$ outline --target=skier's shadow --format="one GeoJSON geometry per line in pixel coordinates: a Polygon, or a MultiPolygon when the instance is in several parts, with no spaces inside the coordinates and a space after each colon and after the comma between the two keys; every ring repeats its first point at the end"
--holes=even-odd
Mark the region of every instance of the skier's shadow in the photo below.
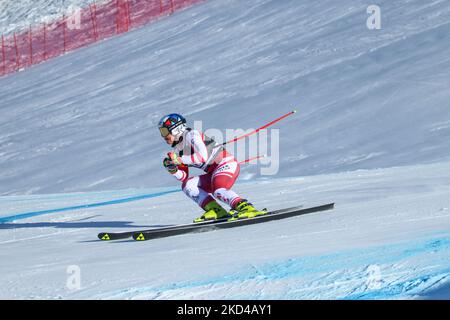
{"type": "MultiPolygon", "coordinates": [[[[75,221],[73,222],[46,222],[24,223],[0,223],[0,230],[5,229],[14,229],[37,228],[51,228],[74,229],[97,228],[107,228],[116,229],[123,228],[121,229],[132,228],[149,228],[168,227],[172,225],[134,225],[132,221],[93,221],[89,222],[79,221],[75,221]]],[[[91,217],[87,219],[94,218],[91,217]]]]}

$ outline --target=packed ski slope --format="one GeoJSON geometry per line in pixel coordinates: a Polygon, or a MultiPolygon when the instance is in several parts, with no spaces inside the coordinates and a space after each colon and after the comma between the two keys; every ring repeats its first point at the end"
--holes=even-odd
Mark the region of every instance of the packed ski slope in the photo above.
{"type": "Polygon", "coordinates": [[[64,299],[372,299],[449,298],[450,232],[450,180],[446,174],[450,168],[450,163],[332,174],[298,178],[277,179],[265,182],[240,184],[236,189],[250,196],[260,206],[291,206],[300,203],[313,205],[336,200],[337,209],[301,217],[239,228],[153,240],[141,243],[132,241],[102,242],[95,238],[99,230],[128,230],[169,225],[190,221],[196,210],[195,206],[185,201],[182,192],[151,198],[152,194],[170,190],[129,190],[123,193],[111,192],[5,197],[1,199],[1,212],[29,212],[68,208],[76,204],[92,205],[104,202],[103,206],[45,214],[1,225],[1,298],[64,299]],[[114,204],[105,203],[107,199],[132,199],[145,194],[150,199],[114,204]],[[80,289],[72,285],[73,265],[80,271],[80,289]]]}
{"type": "Polygon", "coordinates": [[[0,298],[105,299],[422,299],[450,298],[450,107],[450,46],[450,4],[446,1],[378,1],[382,11],[382,30],[369,30],[366,25],[368,3],[361,1],[252,0],[251,4],[237,0],[211,0],[146,27],[78,51],[0,80],[0,260],[0,298]],[[126,241],[106,243],[96,240],[97,232],[186,223],[200,213],[161,167],[161,157],[167,149],[154,126],[162,114],[174,111],[203,122],[203,128],[254,128],[296,107],[299,114],[280,124],[280,171],[274,176],[260,176],[261,166],[245,166],[236,189],[259,207],[278,208],[301,204],[312,205],[336,201],[336,210],[241,228],[181,236],[141,243],[126,241]],[[80,288],[71,285],[71,265],[80,270],[80,288]]]}

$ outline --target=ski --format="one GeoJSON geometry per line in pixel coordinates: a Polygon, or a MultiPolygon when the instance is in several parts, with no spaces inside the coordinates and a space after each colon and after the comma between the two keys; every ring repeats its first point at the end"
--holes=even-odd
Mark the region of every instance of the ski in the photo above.
{"type": "MultiPolygon", "coordinates": [[[[171,231],[179,229],[183,229],[191,227],[203,227],[207,225],[215,224],[220,223],[227,222],[229,218],[221,219],[196,223],[192,223],[172,226],[160,228],[156,228],[143,230],[139,230],[123,232],[102,232],[98,234],[98,238],[103,241],[121,240],[130,238],[137,233],[144,233],[153,231],[157,230],[160,232],[167,231],[171,231]]],[[[275,214],[290,211],[297,210],[303,208],[303,206],[297,206],[295,207],[287,208],[273,211],[270,213],[275,214]]]]}
{"type": "Polygon", "coordinates": [[[98,238],[103,241],[117,240],[130,238],[132,236],[134,232],[132,231],[130,232],[103,232],[98,234],[98,238]]]}
{"type": "Polygon", "coordinates": [[[307,208],[287,209],[279,211],[269,212],[268,213],[254,218],[229,221],[217,221],[212,223],[194,224],[169,228],[160,228],[147,231],[135,232],[132,236],[135,241],[145,241],[153,239],[168,237],[191,233],[206,232],[216,230],[236,227],[272,221],[288,218],[320,211],[330,210],[334,208],[334,203],[329,204],[307,208]]]}

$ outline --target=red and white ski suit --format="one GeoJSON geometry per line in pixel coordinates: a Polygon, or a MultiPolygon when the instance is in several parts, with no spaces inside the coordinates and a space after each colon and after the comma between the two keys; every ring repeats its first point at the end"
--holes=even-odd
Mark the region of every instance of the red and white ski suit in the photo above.
{"type": "Polygon", "coordinates": [[[228,152],[222,147],[216,147],[215,141],[196,130],[188,129],[182,136],[179,142],[174,147],[174,151],[181,159],[182,165],[178,165],[178,170],[173,174],[177,180],[182,181],[182,188],[185,194],[203,208],[214,199],[212,195],[216,198],[226,203],[232,208],[242,199],[234,192],[231,189],[239,175],[240,171],[240,166],[235,157],[228,152]],[[189,172],[190,167],[198,168],[206,172],[203,175],[190,177],[189,172]]]}

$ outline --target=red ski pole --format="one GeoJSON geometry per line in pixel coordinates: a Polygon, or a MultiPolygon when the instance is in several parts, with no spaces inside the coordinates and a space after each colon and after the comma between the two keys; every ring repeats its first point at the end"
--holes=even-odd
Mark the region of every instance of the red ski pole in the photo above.
{"type": "Polygon", "coordinates": [[[263,155],[255,157],[248,159],[244,160],[238,163],[240,164],[240,165],[248,163],[252,161],[254,161],[262,158],[266,158],[268,156],[266,155],[263,155]]]}
{"type": "Polygon", "coordinates": [[[296,113],[297,111],[295,110],[288,113],[277,119],[276,119],[269,123],[249,133],[242,136],[236,138],[232,140],[225,142],[218,146],[224,146],[228,144],[236,142],[252,135],[258,133],[258,132],[267,128],[284,119],[296,113]]]}
{"type": "MultiPolygon", "coordinates": [[[[226,142],[220,144],[214,147],[213,150],[223,147],[228,144],[236,142],[254,134],[258,133],[258,132],[267,128],[284,119],[296,113],[298,111],[294,110],[280,117],[261,127],[249,133],[226,142]]],[[[247,163],[257,159],[267,157],[265,156],[258,156],[258,157],[246,160],[245,160],[239,164],[242,164],[247,163]]]]}

